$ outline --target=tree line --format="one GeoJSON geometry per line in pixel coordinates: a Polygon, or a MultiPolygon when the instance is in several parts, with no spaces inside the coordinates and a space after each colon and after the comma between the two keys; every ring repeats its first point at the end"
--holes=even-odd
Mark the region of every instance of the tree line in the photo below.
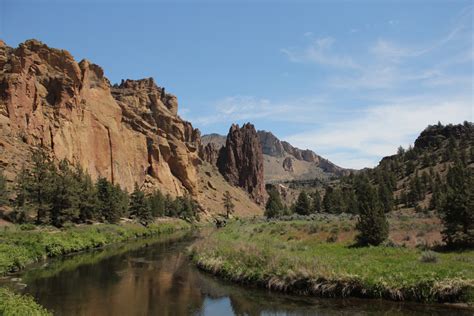
{"type": "Polygon", "coordinates": [[[40,148],[32,151],[30,168],[23,167],[17,176],[13,184],[9,187],[4,176],[0,172],[0,205],[8,205],[14,209],[8,216],[10,220],[19,223],[29,222],[31,213],[35,215],[34,223],[39,224],[48,224],[60,227],[68,223],[85,223],[93,221],[112,223],[116,223],[123,217],[135,219],[145,225],[151,223],[155,217],[166,216],[177,217],[190,220],[197,217],[197,206],[191,197],[187,196],[174,198],[169,195],[164,195],[158,189],[148,195],[136,184],[131,195],[117,184],[113,184],[104,177],[100,177],[95,181],[78,165],[71,165],[67,160],[63,160],[56,164],[44,149],[40,148]]]}

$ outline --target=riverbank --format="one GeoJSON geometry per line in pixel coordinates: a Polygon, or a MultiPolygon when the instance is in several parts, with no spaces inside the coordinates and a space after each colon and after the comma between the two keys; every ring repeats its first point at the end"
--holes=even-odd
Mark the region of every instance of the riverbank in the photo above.
{"type": "Polygon", "coordinates": [[[174,232],[179,230],[190,229],[190,224],[184,221],[177,219],[168,219],[158,221],[146,227],[138,224],[130,223],[117,225],[107,224],[102,224],[73,227],[67,229],[43,228],[19,226],[10,227],[6,230],[0,231],[0,275],[20,270],[29,264],[51,257],[55,257],[72,253],[101,247],[112,244],[139,238],[150,237],[174,232]]]}
{"type": "Polygon", "coordinates": [[[15,293],[8,289],[4,288],[0,288],[0,315],[8,316],[11,315],[19,315],[50,316],[52,314],[40,305],[36,303],[32,297],[24,295],[20,295],[15,293]]]}
{"type": "MultiPolygon", "coordinates": [[[[138,224],[130,223],[117,225],[103,224],[88,226],[73,227],[61,230],[53,228],[40,228],[33,226],[10,226],[0,232],[0,276],[23,269],[28,265],[50,257],[57,257],[73,253],[107,246],[137,239],[169,234],[179,231],[190,230],[191,224],[178,219],[167,219],[158,221],[146,227],[138,224]]],[[[48,311],[34,301],[32,297],[17,294],[6,288],[0,288],[0,315],[52,315],[48,311]]]]}
{"type": "Polygon", "coordinates": [[[355,248],[351,246],[352,242],[343,238],[340,242],[337,234],[351,234],[343,226],[329,228],[315,221],[257,222],[252,223],[237,221],[197,242],[191,249],[191,258],[199,268],[232,281],[289,293],[325,297],[349,297],[380,298],[398,301],[437,302],[457,302],[474,304],[474,251],[436,253],[419,249],[389,245],[376,247],[355,248]]]}

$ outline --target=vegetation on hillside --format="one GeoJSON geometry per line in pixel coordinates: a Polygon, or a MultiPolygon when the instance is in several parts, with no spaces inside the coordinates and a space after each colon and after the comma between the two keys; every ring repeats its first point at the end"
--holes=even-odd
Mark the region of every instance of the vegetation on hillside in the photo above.
{"type": "MultiPolygon", "coordinates": [[[[311,194],[307,194],[308,187],[304,188],[293,205],[288,208],[293,212],[306,215],[322,212],[334,214],[348,213],[357,215],[361,218],[359,227],[362,244],[379,244],[387,233],[385,214],[400,208],[413,209],[418,212],[436,211],[439,217],[443,219],[443,239],[448,247],[474,247],[474,179],[474,125],[466,121],[463,125],[446,125],[439,124],[426,128],[417,139],[414,146],[406,149],[400,146],[396,155],[384,158],[376,168],[363,170],[341,178],[325,187],[323,191],[314,188],[311,194]]],[[[274,204],[267,204],[267,213],[275,217],[287,215],[286,206],[282,203],[280,209],[274,204]],[[270,212],[268,206],[273,207],[270,212]]],[[[271,201],[281,199],[275,186],[268,185],[271,201]]]]}
{"type": "Polygon", "coordinates": [[[7,217],[12,221],[18,223],[26,223],[31,222],[30,216],[34,215],[36,224],[49,224],[60,228],[69,223],[77,224],[95,221],[109,223],[116,223],[123,217],[134,218],[145,225],[153,221],[154,217],[166,216],[177,217],[190,220],[198,217],[196,204],[189,196],[179,197],[175,199],[168,195],[164,196],[159,190],[146,195],[137,184],[131,196],[117,185],[101,177],[94,182],[89,175],[78,165],[72,166],[65,160],[55,163],[44,149],[40,148],[32,152],[32,163],[29,168],[23,167],[13,184],[8,187],[5,179],[0,172],[0,206],[9,206],[14,209],[7,217]]]}

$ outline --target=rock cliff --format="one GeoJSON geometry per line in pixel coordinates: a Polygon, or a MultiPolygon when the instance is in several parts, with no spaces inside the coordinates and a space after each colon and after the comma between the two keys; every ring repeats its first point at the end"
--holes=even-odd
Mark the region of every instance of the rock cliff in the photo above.
{"type": "Polygon", "coordinates": [[[64,158],[81,165],[95,178],[102,176],[131,190],[135,182],[151,184],[172,195],[180,195],[186,192],[196,194],[198,184],[196,168],[200,161],[197,154],[200,140],[199,132],[177,115],[177,98],[157,86],[152,79],[126,80],[119,85],[111,86],[100,67],[85,60],[77,63],[67,51],[51,48],[37,40],[29,40],[15,48],[11,48],[0,42],[0,162],[9,174],[14,174],[27,159],[30,147],[44,145],[58,159],[64,158]]]}

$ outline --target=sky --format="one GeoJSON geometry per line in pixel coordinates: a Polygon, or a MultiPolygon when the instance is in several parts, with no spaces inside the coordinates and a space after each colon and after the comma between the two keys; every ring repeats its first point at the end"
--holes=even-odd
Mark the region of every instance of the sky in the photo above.
{"type": "Polygon", "coordinates": [[[92,1],[0,0],[0,38],[13,47],[30,38],[36,38],[52,47],[67,49],[78,61],[85,58],[101,66],[113,84],[127,78],[134,79],[153,77],[158,84],[179,98],[179,115],[192,122],[203,134],[214,133],[226,134],[231,124],[250,122],[258,129],[271,131],[278,137],[298,147],[312,150],[342,167],[351,168],[374,167],[383,156],[394,154],[400,144],[406,148],[428,124],[474,121],[473,94],[474,55],[473,8],[472,1],[264,1],[234,1],[230,0],[212,1],[118,1],[100,0],[92,1]]]}

